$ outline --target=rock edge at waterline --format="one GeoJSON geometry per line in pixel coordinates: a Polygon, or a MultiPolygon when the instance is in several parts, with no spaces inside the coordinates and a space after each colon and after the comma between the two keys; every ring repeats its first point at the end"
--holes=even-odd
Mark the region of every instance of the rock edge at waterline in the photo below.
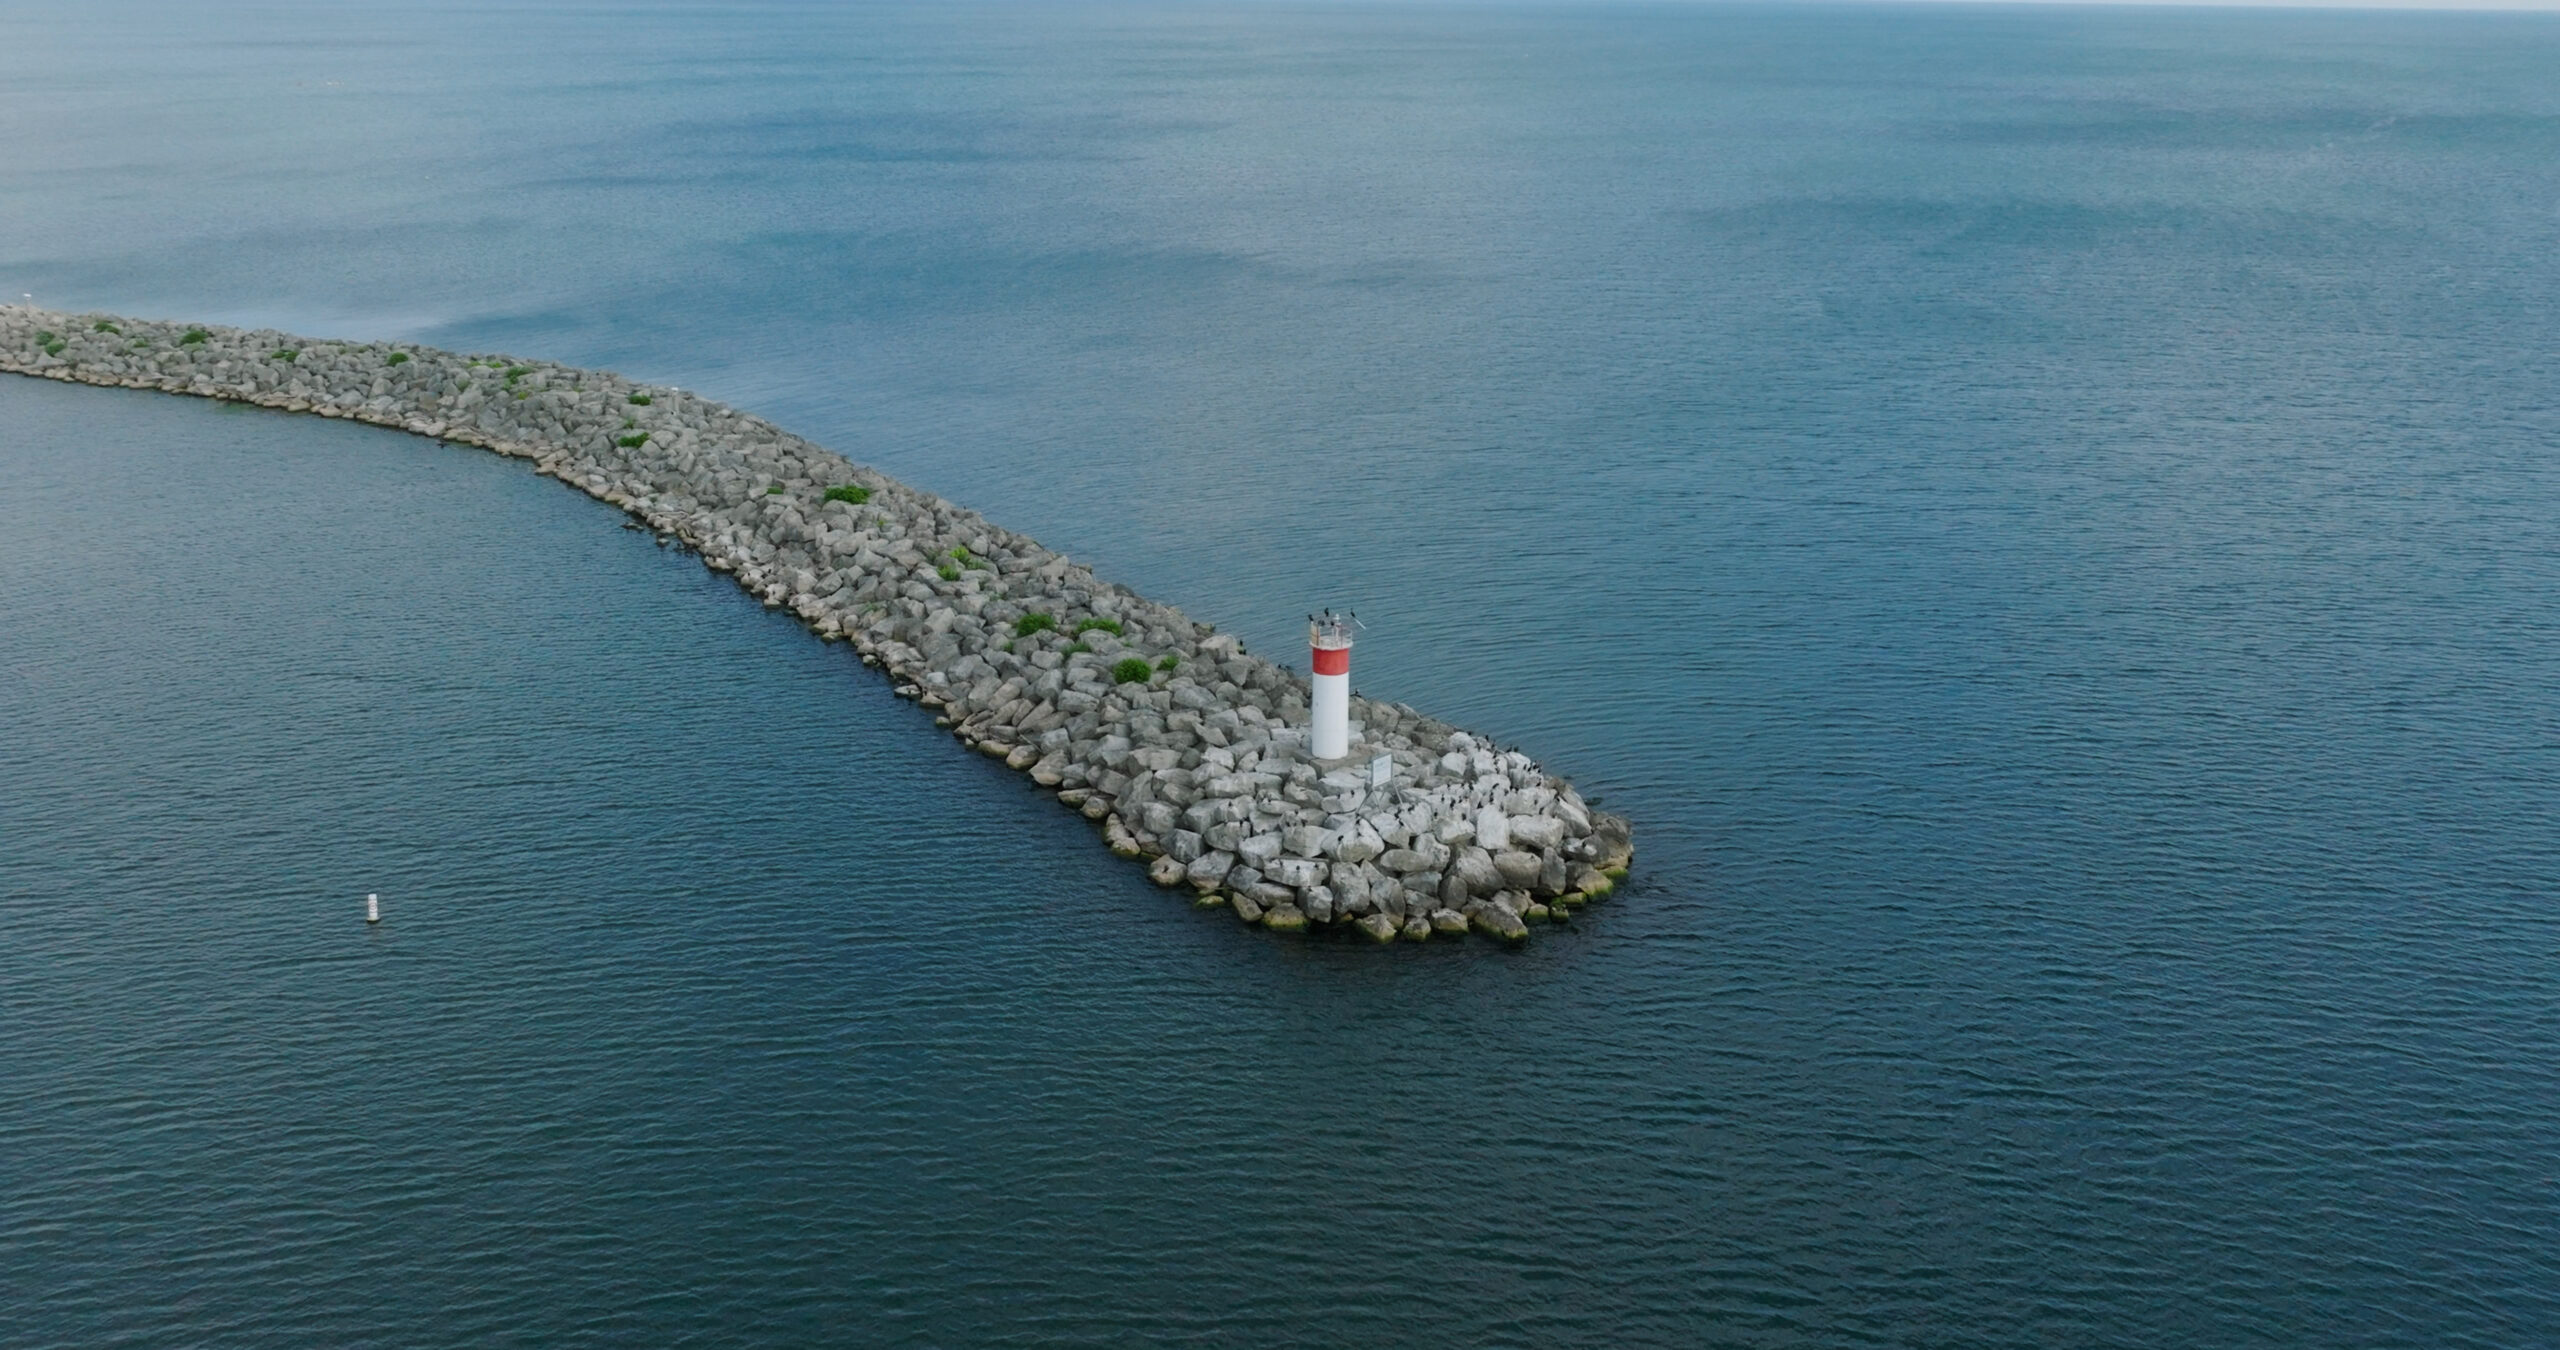
{"type": "Polygon", "coordinates": [[[1633,857],[1629,823],[1592,807],[1525,756],[1395,704],[1354,697],[1351,754],[1318,762],[1307,751],[1308,680],[1248,654],[1238,640],[1143,598],[1025,537],[718,403],[604,372],[409,345],[309,340],[282,334],[0,306],[0,369],[68,381],[205,396],[376,424],[536,461],[537,470],[624,510],[775,608],[787,608],[826,639],[847,641],[970,747],[1003,760],[1094,822],[1115,854],[1149,861],[1150,877],[1275,931],[1345,930],[1385,943],[1478,931],[1511,942],[1607,893],[1633,857]],[[1382,756],[1391,766],[1383,785],[1370,768],[1382,756]]]}

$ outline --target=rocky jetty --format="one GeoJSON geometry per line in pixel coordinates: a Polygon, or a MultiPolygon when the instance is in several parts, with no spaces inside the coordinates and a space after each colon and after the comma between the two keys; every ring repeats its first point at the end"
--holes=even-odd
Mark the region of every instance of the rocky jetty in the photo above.
{"type": "Polygon", "coordinates": [[[60,380],[197,395],[380,425],[534,461],[537,470],[616,506],[828,639],[846,641],[969,747],[1002,760],[1096,824],[1113,853],[1147,862],[1151,878],[1276,932],[1347,930],[1384,942],[1477,932],[1512,942],[1608,893],[1633,856],[1628,822],[1595,809],[1525,756],[1396,704],[1354,697],[1350,754],[1319,761],[1307,749],[1308,678],[1250,655],[1238,640],[1139,596],[1027,538],[716,402],[609,374],[519,358],[0,306],[0,369],[60,380]]]}

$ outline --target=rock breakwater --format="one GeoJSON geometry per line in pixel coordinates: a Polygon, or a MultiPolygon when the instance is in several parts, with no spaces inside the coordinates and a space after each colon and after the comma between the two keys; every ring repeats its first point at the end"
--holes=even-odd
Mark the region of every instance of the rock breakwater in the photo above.
{"type": "Polygon", "coordinates": [[[1239,640],[1116,585],[1030,539],[716,402],[612,374],[502,356],[0,306],[0,369],[59,380],[197,395],[380,425],[534,461],[536,470],[612,504],[830,640],[846,641],[969,747],[1002,760],[1096,824],[1114,854],[1146,862],[1152,879],[1274,931],[1353,930],[1385,943],[1476,931],[1513,942],[1609,892],[1632,858],[1631,829],[1520,754],[1398,704],[1354,696],[1350,754],[1320,761],[1308,750],[1308,678],[1248,654],[1239,640]]]}

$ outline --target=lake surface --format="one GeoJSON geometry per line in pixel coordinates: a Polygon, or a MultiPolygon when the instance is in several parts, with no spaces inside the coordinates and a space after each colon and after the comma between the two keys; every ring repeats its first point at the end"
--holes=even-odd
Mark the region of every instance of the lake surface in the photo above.
{"type": "Polygon", "coordinates": [[[2560,1342],[2560,30],[2555,17],[1950,8],[1199,5],[103,5],[0,7],[0,290],[54,304],[537,355],[703,390],[981,511],[1280,654],[1316,605],[1358,608],[1360,686],[1516,742],[1638,823],[1638,870],[1617,898],[1521,949],[1274,941],[1159,892],[1023,780],[965,752],[854,660],[519,463],[371,429],[165,397],[0,378],[0,1342],[14,1346],[492,1344],[2538,1345],[2560,1342]]]}

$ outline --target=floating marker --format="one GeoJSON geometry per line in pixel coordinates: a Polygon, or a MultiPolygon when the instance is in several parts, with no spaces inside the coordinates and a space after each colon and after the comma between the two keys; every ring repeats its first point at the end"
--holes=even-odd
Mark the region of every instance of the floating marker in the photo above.
{"type": "Polygon", "coordinates": [[[366,920],[368,924],[378,924],[381,919],[378,901],[378,896],[374,893],[367,893],[367,903],[366,920]]]}
{"type": "Polygon", "coordinates": [[[1340,759],[1349,753],[1348,717],[1350,689],[1348,672],[1352,640],[1348,621],[1328,611],[1311,619],[1312,706],[1311,751],[1316,760],[1340,759]]]}

